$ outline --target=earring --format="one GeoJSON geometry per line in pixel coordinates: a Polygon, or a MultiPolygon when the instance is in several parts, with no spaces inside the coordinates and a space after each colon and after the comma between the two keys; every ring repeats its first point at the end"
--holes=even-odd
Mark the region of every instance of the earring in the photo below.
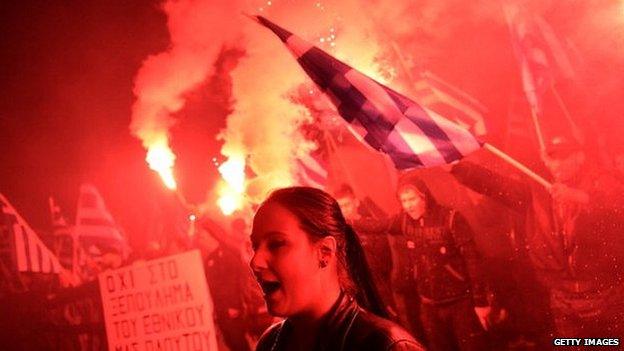
{"type": "Polygon", "coordinates": [[[319,263],[319,267],[321,268],[325,268],[328,264],[329,263],[325,260],[320,260],[319,263]]]}

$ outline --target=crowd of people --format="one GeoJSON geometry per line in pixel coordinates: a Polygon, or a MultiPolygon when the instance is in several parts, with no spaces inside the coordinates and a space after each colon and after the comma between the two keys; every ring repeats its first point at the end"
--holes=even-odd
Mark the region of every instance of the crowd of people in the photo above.
{"type": "Polygon", "coordinates": [[[459,210],[440,204],[417,171],[402,175],[395,193],[403,210],[394,216],[386,216],[368,199],[358,199],[350,186],[340,186],[333,194],[342,211],[346,227],[338,223],[321,208],[327,195],[312,196],[310,188],[292,188],[275,192],[258,210],[251,233],[254,253],[251,263],[271,314],[286,319],[268,330],[258,346],[259,350],[286,350],[303,349],[318,350],[330,340],[343,342],[324,349],[353,349],[359,340],[369,340],[368,349],[495,350],[543,350],[551,347],[554,338],[621,338],[624,334],[624,244],[620,238],[624,224],[623,183],[617,177],[618,168],[606,169],[589,160],[583,146],[573,139],[558,137],[550,140],[542,155],[542,160],[553,181],[548,187],[526,178],[503,175],[470,160],[461,161],[447,169],[456,180],[478,195],[472,209],[497,229],[488,234],[512,247],[511,255],[503,258],[487,257],[474,238],[489,228],[470,223],[459,210]],[[366,314],[395,321],[393,326],[353,317],[358,328],[342,326],[344,316],[334,320],[343,307],[345,298],[351,298],[366,314]],[[363,278],[353,267],[360,267],[346,237],[353,230],[370,268],[370,278],[363,278]],[[335,255],[337,280],[329,279],[324,272],[335,255]],[[371,329],[385,335],[377,349],[371,329]],[[372,281],[376,299],[371,299],[365,292],[372,281]],[[300,251],[299,240],[311,245],[311,252],[300,251]],[[292,238],[293,232],[307,233],[307,240],[292,238]],[[415,339],[393,334],[406,329],[415,339]],[[305,286],[305,292],[298,292],[288,285],[305,286]],[[317,261],[317,267],[305,260],[317,261]]]}
{"type": "Polygon", "coordinates": [[[465,190],[469,199],[461,206],[440,199],[435,189],[445,182],[432,184],[419,169],[401,173],[394,195],[400,206],[399,213],[387,214],[369,198],[360,196],[346,183],[326,191],[305,187],[292,187],[274,191],[256,210],[253,222],[240,218],[231,220],[228,227],[206,216],[194,222],[194,233],[168,237],[166,243],[123,261],[120,251],[90,248],[85,253],[85,282],[94,279],[100,271],[117,268],[136,259],[149,259],[197,248],[201,252],[205,274],[214,305],[214,317],[220,350],[424,350],[543,350],[551,347],[553,338],[624,337],[624,241],[620,240],[624,224],[624,172],[621,154],[616,154],[610,168],[590,157],[586,148],[574,139],[559,137],[550,140],[540,157],[552,183],[547,187],[519,174],[479,162],[479,158],[470,157],[445,168],[442,172],[465,190]]]}
{"type": "Polygon", "coordinates": [[[251,229],[240,219],[227,232],[211,219],[201,219],[196,244],[203,251],[207,278],[215,305],[215,319],[227,346],[233,350],[250,350],[258,341],[257,350],[348,350],[367,345],[366,349],[491,350],[542,350],[551,346],[553,338],[624,337],[624,242],[618,239],[624,226],[624,189],[616,167],[607,170],[590,161],[581,143],[561,136],[550,140],[541,158],[552,178],[549,188],[519,174],[503,175],[468,158],[446,168],[447,173],[473,193],[470,205],[477,218],[469,220],[460,209],[440,203],[418,170],[402,174],[394,194],[401,207],[400,213],[389,216],[368,198],[358,198],[351,186],[341,185],[329,193],[301,186],[276,191],[258,208],[251,229]],[[510,248],[506,254],[491,255],[476,238],[510,248]],[[260,288],[255,286],[247,264],[251,267],[260,288]],[[274,321],[278,322],[261,336],[263,330],[274,321]]]}

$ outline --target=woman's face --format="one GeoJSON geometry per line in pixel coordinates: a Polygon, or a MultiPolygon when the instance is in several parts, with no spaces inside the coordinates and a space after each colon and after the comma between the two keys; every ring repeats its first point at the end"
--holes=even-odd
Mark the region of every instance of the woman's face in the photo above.
{"type": "Polygon", "coordinates": [[[254,218],[251,240],[254,252],[250,265],[259,284],[263,291],[265,300],[269,311],[272,315],[284,317],[302,313],[311,308],[322,292],[320,288],[319,257],[316,245],[310,242],[308,234],[301,229],[298,219],[281,205],[274,203],[269,203],[262,206],[256,214],[254,218]]]}

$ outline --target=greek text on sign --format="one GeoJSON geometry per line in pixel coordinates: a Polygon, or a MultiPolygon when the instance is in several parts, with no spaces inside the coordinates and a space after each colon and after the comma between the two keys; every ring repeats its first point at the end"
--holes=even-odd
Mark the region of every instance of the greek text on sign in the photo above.
{"type": "Polygon", "coordinates": [[[199,251],[195,250],[180,254],[134,264],[114,270],[104,272],[99,275],[99,279],[109,350],[120,351],[187,350],[192,351],[217,351],[213,320],[213,305],[208,290],[199,251]]]}

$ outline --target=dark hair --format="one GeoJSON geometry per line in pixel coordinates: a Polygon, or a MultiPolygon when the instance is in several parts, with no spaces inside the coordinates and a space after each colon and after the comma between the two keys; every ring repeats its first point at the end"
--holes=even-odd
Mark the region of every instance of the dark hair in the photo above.
{"type": "Polygon", "coordinates": [[[337,254],[339,265],[340,284],[343,289],[354,296],[361,306],[378,315],[387,318],[388,314],[382,302],[374,282],[358,236],[351,226],[347,224],[338,204],[332,196],[321,190],[309,187],[290,187],[277,190],[271,193],[261,206],[270,203],[276,203],[283,206],[295,216],[300,223],[300,227],[305,231],[313,242],[317,241],[327,236],[333,236],[337,243],[337,254]]]}

